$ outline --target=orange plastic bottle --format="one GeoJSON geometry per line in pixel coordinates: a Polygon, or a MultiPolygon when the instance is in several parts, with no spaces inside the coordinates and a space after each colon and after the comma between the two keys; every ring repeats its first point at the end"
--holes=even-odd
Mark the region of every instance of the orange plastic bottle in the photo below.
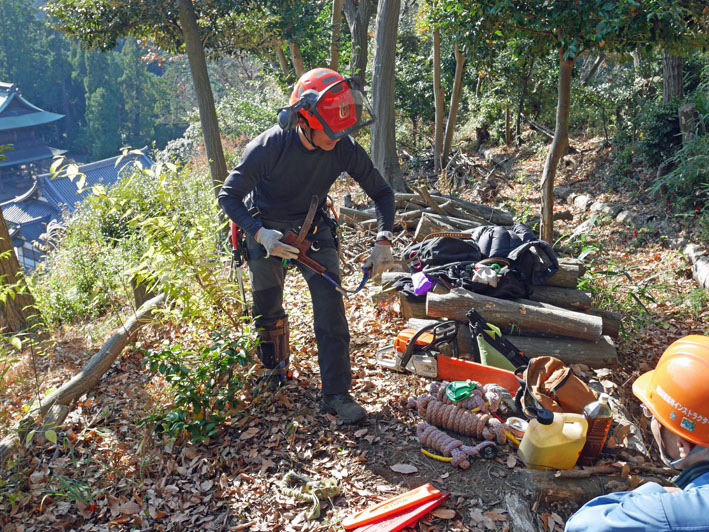
{"type": "Polygon", "coordinates": [[[608,433],[613,420],[612,413],[609,403],[609,395],[602,392],[597,400],[587,405],[584,409],[584,415],[588,423],[586,442],[581,452],[579,459],[579,465],[593,465],[600,455],[607,438],[608,433]]]}

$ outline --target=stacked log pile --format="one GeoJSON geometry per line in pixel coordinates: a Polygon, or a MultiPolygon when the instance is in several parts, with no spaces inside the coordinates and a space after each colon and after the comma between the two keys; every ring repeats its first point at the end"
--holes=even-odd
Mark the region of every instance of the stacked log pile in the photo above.
{"type": "MultiPolygon", "coordinates": [[[[473,352],[466,316],[467,311],[474,308],[489,322],[501,328],[508,340],[529,357],[548,355],[556,356],[566,363],[584,363],[591,367],[606,367],[616,365],[618,360],[614,342],[620,332],[620,315],[592,308],[591,292],[577,289],[579,279],[585,274],[585,265],[577,259],[559,258],[560,270],[543,285],[535,287],[530,299],[509,300],[485,296],[458,287],[448,291],[439,284],[434,291],[427,294],[424,302],[411,302],[390,287],[394,281],[410,274],[402,272],[387,272],[382,276],[383,291],[379,298],[399,297],[402,315],[409,320],[409,325],[417,328],[431,320],[449,319],[458,322],[458,335],[461,357],[473,352]]],[[[469,232],[481,225],[512,225],[514,216],[504,211],[454,198],[430,194],[424,189],[416,189],[417,194],[397,194],[397,229],[413,236],[413,241],[420,241],[432,234],[442,232],[469,232]]],[[[340,208],[341,218],[350,223],[364,227],[375,226],[374,212],[340,208]]]]}

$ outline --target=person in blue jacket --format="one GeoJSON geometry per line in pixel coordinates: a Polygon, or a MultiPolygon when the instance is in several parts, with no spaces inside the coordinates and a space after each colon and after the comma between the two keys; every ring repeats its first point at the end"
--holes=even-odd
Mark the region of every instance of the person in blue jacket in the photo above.
{"type": "Polygon", "coordinates": [[[238,165],[231,171],[218,195],[219,204],[233,222],[244,231],[253,302],[253,314],[261,341],[258,347],[258,357],[266,370],[260,382],[270,388],[278,387],[288,373],[289,355],[289,326],[283,298],[286,267],[292,266],[304,276],[311,295],[314,327],[322,385],[322,411],[336,414],[343,423],[361,422],[367,413],[349,394],[352,381],[349,353],[350,338],[341,289],[338,252],[333,223],[327,214],[326,203],[328,193],[335,180],[346,172],[375,203],[378,231],[369,261],[365,264],[373,278],[392,266],[391,246],[395,209],[394,194],[365,151],[349,134],[374,120],[364,97],[352,78],[344,78],[332,69],[318,68],[302,74],[290,96],[290,105],[279,110],[279,123],[258,136],[248,144],[238,165]],[[327,278],[298,260],[300,250],[281,241],[288,229],[303,233],[312,244],[305,257],[325,268],[327,278]]]}
{"type": "Polygon", "coordinates": [[[600,496],[585,504],[566,523],[566,532],[616,532],[709,531],[709,386],[706,379],[709,374],[709,337],[692,335],[673,342],[662,355],[655,369],[640,376],[633,384],[633,392],[640,399],[644,413],[650,420],[650,427],[664,463],[680,473],[673,480],[676,487],[664,487],[652,482],[644,484],[634,490],[600,496]]]}

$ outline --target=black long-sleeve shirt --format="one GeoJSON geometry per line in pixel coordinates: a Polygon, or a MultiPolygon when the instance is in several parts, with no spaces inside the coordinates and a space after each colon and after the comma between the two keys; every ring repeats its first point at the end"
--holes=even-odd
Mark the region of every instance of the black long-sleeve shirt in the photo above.
{"type": "Polygon", "coordinates": [[[299,139],[297,129],[285,131],[276,125],[258,136],[247,145],[239,165],[231,171],[218,195],[219,204],[233,222],[253,236],[263,226],[262,221],[302,223],[308,211],[313,195],[317,195],[321,207],[333,183],[343,172],[347,172],[362,188],[375,204],[379,231],[392,231],[395,209],[393,191],[373,165],[371,159],[360,145],[349,136],[341,139],[331,151],[318,150],[308,151],[299,139]],[[252,217],[243,201],[251,192],[253,204],[259,209],[261,219],[252,217]]]}

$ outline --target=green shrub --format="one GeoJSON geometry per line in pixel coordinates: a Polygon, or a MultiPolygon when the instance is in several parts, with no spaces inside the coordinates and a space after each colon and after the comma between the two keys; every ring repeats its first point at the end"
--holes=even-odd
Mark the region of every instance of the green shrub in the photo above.
{"type": "Polygon", "coordinates": [[[45,322],[51,326],[73,323],[79,320],[91,320],[101,315],[110,307],[112,302],[125,296],[121,274],[129,265],[121,250],[107,241],[96,221],[94,214],[88,206],[81,206],[70,218],[59,247],[51,251],[44,262],[39,265],[28,279],[37,307],[45,322]]]}
{"type": "Polygon", "coordinates": [[[656,103],[646,106],[640,113],[639,139],[640,143],[640,152],[646,163],[651,166],[655,166],[670,158],[681,144],[678,113],[679,101],[673,101],[666,103],[656,103]]]}
{"type": "Polygon", "coordinates": [[[277,109],[288,104],[288,96],[272,83],[267,80],[263,84],[244,87],[234,90],[223,98],[216,108],[222,133],[231,138],[245,137],[251,139],[277,123],[277,109]]]}
{"type": "Polygon", "coordinates": [[[84,319],[94,319],[115,304],[121,307],[131,296],[129,286],[134,277],[140,273],[141,267],[155,271],[149,266],[156,256],[145,256],[151,250],[141,223],[156,218],[169,218],[175,232],[185,238],[187,230],[196,225],[210,237],[210,250],[198,246],[198,250],[206,256],[217,257],[219,250],[218,214],[211,183],[206,176],[190,175],[187,170],[179,170],[173,165],[168,166],[157,164],[151,169],[137,170],[110,189],[98,186],[69,218],[57,247],[48,252],[46,259],[30,276],[29,281],[39,310],[47,323],[54,326],[84,319]]]}
{"type": "Polygon", "coordinates": [[[240,404],[239,397],[248,375],[237,370],[252,362],[250,353],[256,348],[258,341],[248,325],[240,333],[216,332],[211,343],[194,349],[165,343],[160,349],[147,351],[145,363],[151,371],[161,374],[170,385],[171,406],[142,420],[151,423],[157,432],[180,436],[186,433],[191,440],[197,443],[205,441],[217,434],[220,424],[227,420],[229,413],[240,404]]]}
{"type": "Polygon", "coordinates": [[[709,205],[709,135],[697,135],[687,140],[675,153],[669,160],[673,168],[669,173],[654,180],[650,190],[651,194],[662,191],[675,212],[700,210],[705,213],[709,205]]]}

